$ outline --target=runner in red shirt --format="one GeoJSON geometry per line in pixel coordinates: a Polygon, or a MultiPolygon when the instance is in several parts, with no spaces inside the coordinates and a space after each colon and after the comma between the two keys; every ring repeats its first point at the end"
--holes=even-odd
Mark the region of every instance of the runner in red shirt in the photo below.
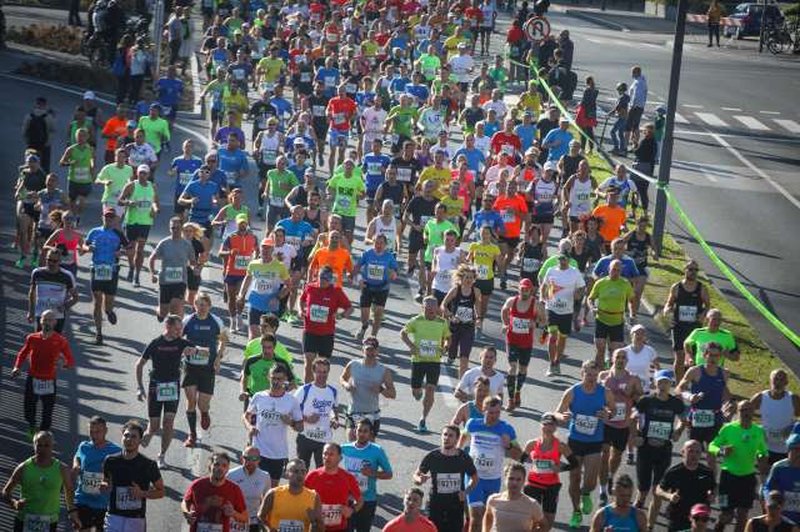
{"type": "Polygon", "coordinates": [[[490,143],[491,153],[497,155],[502,154],[506,156],[510,164],[516,164],[519,160],[519,156],[522,149],[521,141],[518,135],[514,133],[514,128],[515,124],[513,119],[509,118],[504,121],[504,129],[495,133],[492,137],[490,143]]]}
{"type": "Polygon", "coordinates": [[[528,223],[528,209],[524,194],[518,193],[518,185],[516,180],[512,179],[507,184],[506,193],[499,196],[493,204],[493,209],[502,215],[504,224],[504,234],[499,239],[501,252],[500,269],[500,288],[504,291],[507,287],[507,266],[513,260],[515,251],[520,241],[523,225],[528,223]]]}
{"type": "Polygon", "coordinates": [[[505,335],[509,365],[507,384],[509,395],[507,410],[511,411],[521,405],[521,389],[525,381],[534,343],[534,332],[536,325],[536,299],[534,293],[534,285],[530,279],[521,279],[519,286],[519,294],[507,299],[501,310],[501,318],[505,335]]]}
{"type": "Polygon", "coordinates": [[[36,432],[36,416],[37,402],[41,398],[43,409],[41,423],[39,427],[39,431],[46,431],[50,429],[56,396],[56,364],[62,356],[65,361],[64,370],[74,367],[74,359],[68,342],[65,337],[55,331],[57,319],[54,310],[45,310],[41,316],[42,330],[27,336],[23,345],[17,354],[11,374],[12,378],[18,376],[25,361],[30,358],[24,394],[24,416],[29,426],[29,435],[31,439],[36,432]]]}
{"type": "Polygon", "coordinates": [[[343,163],[350,128],[351,124],[357,113],[357,106],[355,102],[347,96],[346,86],[343,82],[337,89],[338,96],[329,100],[326,110],[326,115],[330,124],[329,131],[329,144],[331,151],[329,158],[329,169],[330,175],[333,175],[334,165],[343,163]],[[338,163],[335,163],[337,149],[338,147],[338,163]]]}
{"type": "Polygon", "coordinates": [[[387,523],[383,529],[383,532],[436,532],[437,528],[430,520],[421,513],[422,504],[424,495],[422,489],[414,487],[407,490],[404,496],[404,506],[403,513],[387,523]]]}
{"type": "Polygon", "coordinates": [[[353,309],[349,299],[341,287],[335,286],[333,282],[334,274],[330,267],[326,266],[320,269],[318,284],[306,284],[300,299],[301,309],[304,319],[302,343],[305,357],[305,382],[310,382],[312,378],[312,362],[318,356],[330,359],[333,351],[336,316],[338,310],[344,310],[342,317],[347,317],[351,314],[353,309]]]}
{"type": "Polygon", "coordinates": [[[244,497],[240,487],[235,483],[226,478],[230,465],[230,458],[226,452],[218,452],[211,455],[209,459],[209,474],[192,482],[187,489],[182,500],[181,507],[184,517],[190,525],[190,532],[198,532],[198,530],[217,530],[221,524],[223,532],[230,532],[232,520],[242,523],[249,523],[249,518],[244,497]]]}
{"type": "Polygon", "coordinates": [[[322,505],[322,513],[326,531],[348,531],[348,521],[351,515],[360,509],[363,504],[361,492],[356,479],[352,474],[339,467],[342,455],[340,445],[332,442],[325,445],[323,451],[323,466],[309,472],[305,480],[305,486],[316,491],[320,498],[322,505]]]}

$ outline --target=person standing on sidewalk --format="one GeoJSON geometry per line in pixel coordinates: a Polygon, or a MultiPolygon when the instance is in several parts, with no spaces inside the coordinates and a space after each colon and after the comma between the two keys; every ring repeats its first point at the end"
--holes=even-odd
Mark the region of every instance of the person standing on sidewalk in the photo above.
{"type": "Polygon", "coordinates": [[[625,145],[621,147],[623,152],[627,151],[629,145],[638,145],[639,141],[639,128],[641,119],[647,99],[648,89],[646,78],[642,73],[642,68],[638,65],[634,65],[631,70],[632,81],[628,91],[630,98],[630,103],[625,131],[625,145]]]}
{"type": "Polygon", "coordinates": [[[51,147],[51,140],[55,129],[54,122],[54,113],[52,109],[48,108],[46,98],[40,96],[36,98],[34,106],[30,113],[25,117],[22,127],[26,148],[36,150],[37,154],[40,158],[42,168],[46,173],[50,173],[51,147]]]}
{"type": "Polygon", "coordinates": [[[80,0],[69,0],[68,26],[74,26],[81,27],[82,23],[79,14],[80,4],[80,0]]]}
{"type": "Polygon", "coordinates": [[[712,0],[712,1],[707,11],[708,39],[707,47],[713,47],[713,39],[715,36],[717,48],[720,46],[720,26],[721,20],[724,10],[718,0],[712,0]]]}

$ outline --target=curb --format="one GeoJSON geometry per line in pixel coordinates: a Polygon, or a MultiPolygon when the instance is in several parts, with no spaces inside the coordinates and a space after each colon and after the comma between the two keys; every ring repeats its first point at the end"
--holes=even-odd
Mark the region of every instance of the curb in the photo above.
{"type": "Polygon", "coordinates": [[[564,14],[571,17],[580,19],[616,31],[627,32],[632,31],[627,27],[618,23],[612,22],[585,12],[583,11],[571,9],[565,9],[564,14]]]}

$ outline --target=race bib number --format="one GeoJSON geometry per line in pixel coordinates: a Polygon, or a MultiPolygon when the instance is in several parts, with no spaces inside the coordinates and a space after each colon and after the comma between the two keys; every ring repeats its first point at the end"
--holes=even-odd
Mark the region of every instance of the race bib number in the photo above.
{"type": "Polygon", "coordinates": [[[170,282],[182,282],[185,270],[183,267],[172,266],[170,267],[165,267],[163,275],[165,281],[170,282]]]}
{"type": "Polygon", "coordinates": [[[236,184],[237,176],[237,172],[233,171],[226,171],[225,173],[226,177],[226,181],[229,187],[234,185],[236,184]]]}
{"type": "Polygon", "coordinates": [[[86,167],[75,167],[73,175],[75,181],[86,181],[90,179],[90,169],[86,167]]]}
{"type": "Polygon", "coordinates": [[[342,124],[346,123],[346,115],[343,113],[334,113],[333,116],[333,122],[336,124],[342,124]]]}
{"type": "Polygon", "coordinates": [[[39,515],[27,514],[24,520],[23,532],[49,532],[50,529],[51,519],[50,515],[39,515]]]}
{"type": "Polygon", "coordinates": [[[564,313],[564,311],[568,310],[568,302],[561,298],[555,298],[548,300],[549,309],[559,313],[564,313]]]}
{"type": "Polygon", "coordinates": [[[614,413],[610,421],[624,421],[627,410],[627,404],[623,402],[617,402],[615,405],[614,413]]]}
{"type": "Polygon", "coordinates": [[[511,327],[512,333],[519,334],[525,334],[529,333],[530,329],[530,320],[528,319],[513,317],[511,321],[511,327]]]}
{"type": "Polygon", "coordinates": [[[305,532],[305,527],[304,522],[299,520],[280,520],[278,528],[278,532],[305,532]]]}
{"type": "Polygon", "coordinates": [[[477,470],[484,472],[489,472],[494,470],[495,466],[495,457],[483,454],[479,454],[474,460],[475,465],[477,470]]]}
{"type": "Polygon", "coordinates": [[[167,105],[161,104],[161,111],[164,116],[169,115],[172,113],[172,107],[167,105]]]}
{"type": "Polygon", "coordinates": [[[312,304],[309,310],[310,320],[315,323],[327,323],[329,317],[330,309],[329,307],[320,305],[312,304]]]}
{"type": "Polygon", "coordinates": [[[549,474],[555,472],[555,465],[552,460],[542,459],[535,459],[533,462],[533,468],[536,473],[541,474],[549,474]]]}
{"type": "Polygon", "coordinates": [[[165,382],[163,383],[157,383],[156,388],[156,400],[159,402],[174,401],[178,400],[178,382],[165,382]]]}
{"type": "Polygon", "coordinates": [[[477,276],[478,280],[488,280],[489,278],[489,266],[485,265],[478,265],[477,268],[477,276]]]}
{"type": "Polygon", "coordinates": [[[368,279],[375,281],[383,281],[385,277],[385,266],[381,265],[368,265],[367,270],[367,275],[368,279]]]}
{"type": "Polygon", "coordinates": [[[299,78],[300,82],[303,83],[310,83],[311,81],[311,73],[307,72],[301,72],[299,78]]]}
{"type": "Polygon", "coordinates": [[[472,307],[464,306],[460,306],[456,308],[455,315],[458,321],[463,322],[469,322],[473,321],[474,314],[474,310],[472,307]]]}
{"type": "Polygon", "coordinates": [[[595,416],[591,416],[583,414],[576,414],[574,420],[575,429],[577,433],[590,436],[594,435],[597,429],[599,419],[595,416]]]}
{"type": "Polygon", "coordinates": [[[248,532],[250,524],[247,522],[243,522],[232,520],[230,522],[230,532],[248,532]]]}
{"type": "Polygon", "coordinates": [[[305,436],[309,439],[319,442],[325,442],[327,438],[327,431],[323,427],[319,426],[313,426],[315,427],[310,427],[304,431],[305,436]]]}
{"type": "Polygon", "coordinates": [[[275,165],[277,157],[277,152],[274,150],[263,150],[262,155],[263,163],[269,165],[275,165]]]}
{"type": "Polygon", "coordinates": [[[693,323],[697,321],[697,306],[678,306],[678,320],[681,322],[693,323]]]}
{"type": "Polygon", "coordinates": [[[234,265],[235,269],[245,270],[250,263],[251,257],[247,255],[237,255],[235,258],[234,265]]]}
{"type": "Polygon", "coordinates": [[[98,264],[94,266],[94,279],[97,281],[108,281],[112,280],[113,276],[113,265],[107,264],[98,264]]]}
{"type": "Polygon", "coordinates": [[[425,357],[435,357],[439,355],[439,345],[437,341],[431,340],[419,340],[418,345],[419,352],[420,356],[425,357]]]}
{"type": "Polygon", "coordinates": [[[351,199],[348,197],[343,195],[339,195],[336,199],[336,206],[341,209],[349,209],[351,205],[351,199]]]}
{"type": "Polygon", "coordinates": [[[424,227],[431,218],[432,220],[432,216],[428,216],[424,215],[420,217],[420,224],[424,229],[424,227]]]}
{"type": "Polygon", "coordinates": [[[261,278],[257,279],[256,278],[254,291],[260,294],[267,294],[273,292],[275,287],[275,284],[272,279],[261,278]]]}
{"type": "Polygon", "coordinates": [[[140,510],[142,507],[142,500],[134,497],[132,487],[117,487],[115,491],[115,495],[116,509],[126,511],[140,510]]]}
{"type": "Polygon", "coordinates": [[[312,108],[312,113],[314,117],[324,117],[325,115],[325,107],[320,105],[313,105],[312,108]]]}
{"type": "Polygon", "coordinates": [[[84,471],[81,476],[81,486],[82,490],[85,494],[94,495],[100,494],[100,485],[104,478],[102,472],[92,472],[84,471]]]}
{"type": "Polygon", "coordinates": [[[522,267],[523,271],[528,272],[533,272],[539,269],[541,262],[539,259],[531,258],[523,258],[522,267]]]}
{"type": "Polygon", "coordinates": [[[337,526],[341,523],[343,515],[342,510],[342,505],[336,504],[322,504],[322,515],[324,523],[326,527],[333,527],[337,526]]]}
{"type": "Polygon", "coordinates": [[[281,196],[270,196],[269,201],[270,206],[275,207],[280,207],[284,205],[284,198],[281,196]]]}
{"type": "Polygon", "coordinates": [[[650,421],[648,427],[647,438],[650,438],[660,440],[669,440],[673,426],[671,422],[657,421],[650,421]]]}
{"type": "Polygon", "coordinates": [[[197,347],[195,351],[189,355],[187,361],[190,365],[203,366],[208,365],[210,357],[210,353],[209,348],[197,347]]]}
{"type": "Polygon", "coordinates": [[[33,378],[32,383],[33,393],[36,395],[51,395],[55,393],[55,380],[46,379],[41,379],[33,378]]]}
{"type": "Polygon", "coordinates": [[[223,524],[207,523],[197,523],[197,532],[223,532],[224,528],[223,529],[223,524]]]}
{"type": "Polygon", "coordinates": [[[504,210],[503,213],[503,221],[506,223],[514,223],[516,220],[516,215],[515,211],[511,210],[504,210]]]}
{"type": "Polygon", "coordinates": [[[458,493],[461,489],[462,476],[457,473],[439,473],[436,477],[436,491],[438,495],[447,494],[451,494],[458,493]]]}
{"type": "Polygon", "coordinates": [[[179,173],[179,184],[182,186],[186,186],[191,181],[193,174],[192,172],[183,172],[179,173]]]}
{"type": "Polygon", "coordinates": [[[695,410],[692,414],[692,426],[695,428],[706,428],[713,427],[715,424],[716,417],[713,410],[695,410]]]}
{"type": "Polygon", "coordinates": [[[787,427],[786,429],[767,429],[766,432],[767,440],[773,443],[784,444],[788,434],[787,434],[791,429],[791,427],[787,427]]]}

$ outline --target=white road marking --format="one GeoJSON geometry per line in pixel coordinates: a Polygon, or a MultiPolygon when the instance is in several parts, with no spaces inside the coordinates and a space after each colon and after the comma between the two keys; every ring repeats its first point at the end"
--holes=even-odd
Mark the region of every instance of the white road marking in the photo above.
{"type": "Polygon", "coordinates": [[[793,120],[783,119],[773,119],[774,122],[791,132],[791,133],[800,134],[800,124],[793,120]]]}
{"type": "Polygon", "coordinates": [[[762,178],[774,188],[790,202],[800,210],[800,201],[789,193],[783,186],[772,178],[764,171],[742,155],[739,151],[734,148],[723,138],[719,135],[713,134],[710,136],[713,138],[732,155],[753,172],[762,178]]]}
{"type": "Polygon", "coordinates": [[[688,119],[687,119],[679,113],[675,111],[675,123],[685,124],[689,124],[690,123],[688,119]]]}
{"type": "Polygon", "coordinates": [[[780,112],[772,111],[766,111],[762,110],[758,113],[769,115],[778,115],[782,114],[780,112]]]}
{"type": "Polygon", "coordinates": [[[742,110],[741,108],[731,107],[721,107],[722,110],[738,112],[741,112],[742,110]]]}
{"type": "Polygon", "coordinates": [[[695,104],[681,104],[682,106],[683,107],[695,109],[701,109],[705,106],[701,105],[695,104]]]}
{"type": "Polygon", "coordinates": [[[710,181],[714,183],[719,183],[718,179],[709,172],[701,168],[701,172],[704,177],[705,177],[710,181]]]}
{"type": "Polygon", "coordinates": [[[698,112],[693,113],[704,122],[710,126],[719,127],[727,127],[728,124],[721,119],[716,115],[712,113],[698,112]]]}
{"type": "Polygon", "coordinates": [[[760,131],[769,131],[770,128],[755,118],[750,116],[742,115],[734,115],[734,118],[743,124],[750,129],[760,131]]]}
{"type": "MultiPolygon", "coordinates": [[[[707,136],[718,135],[724,138],[735,138],[750,137],[750,133],[719,133],[719,134],[706,131],[688,130],[677,130],[674,132],[676,136],[680,135],[707,136]]],[[[789,144],[800,144],[800,139],[772,136],[761,136],[756,139],[760,141],[766,141],[789,144]]]]}

